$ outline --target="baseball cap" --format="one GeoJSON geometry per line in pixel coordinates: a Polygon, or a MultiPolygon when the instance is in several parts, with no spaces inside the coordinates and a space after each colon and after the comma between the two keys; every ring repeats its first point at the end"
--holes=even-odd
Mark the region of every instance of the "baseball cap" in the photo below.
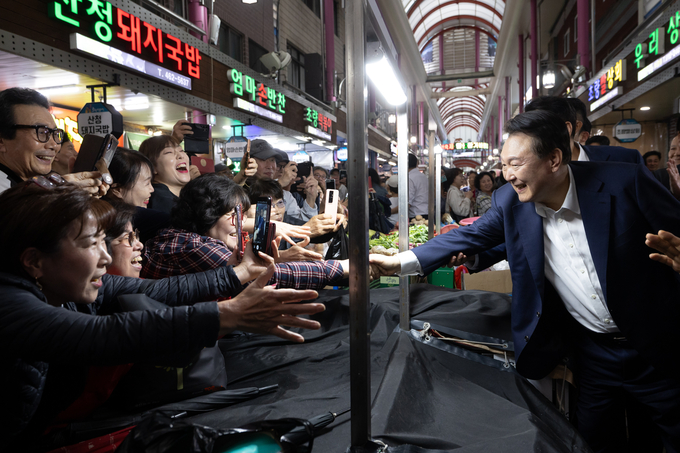
{"type": "Polygon", "coordinates": [[[398,188],[398,175],[392,175],[387,181],[387,185],[393,188],[398,188]]]}
{"type": "Polygon", "coordinates": [[[263,160],[266,160],[272,157],[276,157],[277,160],[281,157],[277,151],[266,141],[261,139],[256,139],[251,141],[250,156],[263,160]]]}
{"type": "Polygon", "coordinates": [[[279,155],[277,158],[277,162],[280,163],[286,163],[290,162],[290,160],[287,153],[286,152],[279,149],[275,149],[275,151],[277,151],[279,155]]]}

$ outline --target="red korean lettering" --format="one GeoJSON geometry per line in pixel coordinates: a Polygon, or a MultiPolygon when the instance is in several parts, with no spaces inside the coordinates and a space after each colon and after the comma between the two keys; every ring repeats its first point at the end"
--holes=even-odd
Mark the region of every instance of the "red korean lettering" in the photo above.
{"type": "Polygon", "coordinates": [[[121,31],[117,33],[117,37],[122,39],[122,40],[130,42],[132,50],[141,53],[141,44],[140,19],[118,8],[117,11],[117,24],[121,31]],[[126,26],[126,22],[130,24],[126,26]]]}
{"type": "Polygon", "coordinates": [[[152,49],[158,53],[158,61],[162,63],[163,61],[163,55],[162,30],[151,25],[145,22],[142,22],[146,29],[146,37],[143,46],[148,48],[151,44],[152,49]],[[154,40],[155,37],[157,37],[158,45],[154,40]]]}
{"type": "Polygon", "coordinates": [[[257,95],[259,104],[266,107],[268,98],[267,93],[266,86],[265,88],[264,84],[260,83],[257,90],[257,95]]]}
{"type": "Polygon", "coordinates": [[[185,55],[188,61],[188,71],[189,75],[196,78],[200,78],[200,62],[201,58],[199,50],[185,43],[185,55]]]}
{"type": "Polygon", "coordinates": [[[607,90],[607,76],[605,72],[600,78],[600,83],[601,95],[602,95],[606,94],[607,90]]]}
{"type": "Polygon", "coordinates": [[[182,72],[182,58],[179,57],[185,55],[182,51],[182,44],[180,40],[176,38],[169,34],[167,34],[167,40],[173,41],[175,43],[175,47],[167,43],[165,44],[165,48],[169,51],[166,55],[167,57],[176,61],[177,63],[177,70],[182,72]]]}

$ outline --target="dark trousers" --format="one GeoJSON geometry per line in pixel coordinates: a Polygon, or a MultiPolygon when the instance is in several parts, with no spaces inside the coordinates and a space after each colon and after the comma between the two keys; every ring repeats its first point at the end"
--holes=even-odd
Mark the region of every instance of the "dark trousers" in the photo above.
{"type": "Polygon", "coordinates": [[[616,340],[613,335],[589,333],[582,329],[575,334],[579,396],[577,406],[577,427],[595,453],[616,453],[629,451],[626,442],[626,430],[623,410],[640,411],[633,414],[633,418],[651,418],[658,428],[656,432],[647,431],[643,435],[649,435],[649,449],[639,451],[654,451],[654,438],[660,434],[667,453],[680,453],[680,380],[656,369],[625,340],[616,340]],[[639,404],[630,404],[631,399],[639,404]]]}

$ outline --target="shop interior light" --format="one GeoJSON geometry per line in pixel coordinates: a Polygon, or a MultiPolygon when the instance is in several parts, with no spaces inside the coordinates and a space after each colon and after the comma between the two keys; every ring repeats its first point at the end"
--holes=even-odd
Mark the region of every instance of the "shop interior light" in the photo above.
{"type": "Polygon", "coordinates": [[[408,100],[400,84],[392,67],[384,54],[377,62],[366,64],[366,71],[369,77],[388,102],[395,106],[403,104],[408,100]]]}
{"type": "Polygon", "coordinates": [[[396,124],[396,115],[394,114],[390,114],[388,117],[388,123],[391,124],[396,124]]]}
{"type": "Polygon", "coordinates": [[[440,145],[436,145],[434,148],[434,153],[437,154],[441,154],[442,152],[442,147],[440,145]]]}
{"type": "Polygon", "coordinates": [[[397,163],[393,161],[390,161],[387,163],[393,166],[396,166],[397,164],[397,163]]]}
{"type": "Polygon", "coordinates": [[[650,110],[651,107],[647,106],[642,106],[644,107],[640,107],[641,112],[642,111],[646,111],[650,110]]]}
{"type": "Polygon", "coordinates": [[[491,161],[495,158],[491,155],[489,155],[488,158],[489,161],[491,161]]]}
{"type": "Polygon", "coordinates": [[[37,91],[46,96],[55,95],[59,95],[74,94],[82,92],[85,92],[85,88],[74,84],[70,85],[55,86],[40,88],[36,88],[36,92],[37,91]]]}
{"type": "Polygon", "coordinates": [[[242,3],[245,4],[256,4],[257,2],[257,0],[242,0],[242,3]]]}
{"type": "Polygon", "coordinates": [[[382,157],[378,156],[377,159],[377,160],[381,162],[385,162],[388,160],[382,157]]]}
{"type": "Polygon", "coordinates": [[[410,143],[413,144],[414,144],[418,141],[417,140],[416,136],[412,136],[410,139],[410,143]]]}
{"type": "Polygon", "coordinates": [[[311,143],[321,147],[325,147],[325,142],[320,140],[312,140],[311,143]]]}
{"type": "Polygon", "coordinates": [[[544,72],[543,77],[543,87],[547,89],[552,89],[555,85],[555,74],[554,70],[550,69],[548,69],[544,72]]]}
{"type": "Polygon", "coordinates": [[[493,153],[494,155],[498,155],[499,151],[496,147],[494,150],[493,148],[493,153]]]}

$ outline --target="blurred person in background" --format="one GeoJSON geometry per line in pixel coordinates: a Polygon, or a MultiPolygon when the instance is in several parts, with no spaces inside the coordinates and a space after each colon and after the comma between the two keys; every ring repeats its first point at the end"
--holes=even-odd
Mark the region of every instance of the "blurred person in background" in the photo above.
{"type": "Polygon", "coordinates": [[[611,142],[609,138],[605,136],[601,135],[594,135],[596,136],[591,136],[586,142],[586,146],[592,147],[593,146],[610,146],[611,142]]]}
{"type": "Polygon", "coordinates": [[[52,171],[53,171],[63,176],[69,173],[74,164],[78,154],[72,142],[71,136],[66,132],[64,135],[64,140],[59,151],[56,155],[52,163],[52,171]]]}
{"type": "Polygon", "coordinates": [[[661,153],[657,151],[653,150],[648,152],[643,155],[643,159],[646,166],[652,172],[659,169],[661,162],[661,153]]]}
{"type": "Polygon", "coordinates": [[[409,201],[409,221],[419,215],[423,218],[427,220],[429,209],[428,177],[418,169],[418,158],[413,154],[409,153],[408,158],[408,165],[409,189],[408,193],[409,201]]]}
{"type": "Polygon", "coordinates": [[[399,206],[398,183],[398,175],[391,175],[386,182],[387,193],[391,204],[391,215],[387,218],[393,225],[397,226],[399,218],[399,206]]]}
{"type": "Polygon", "coordinates": [[[347,197],[348,192],[347,188],[340,180],[340,170],[336,168],[332,168],[330,172],[330,177],[335,180],[336,188],[339,192],[339,200],[344,201],[347,197]]]}
{"type": "Polygon", "coordinates": [[[475,187],[475,181],[477,177],[477,172],[473,171],[470,171],[467,175],[467,184],[464,184],[464,186],[468,186],[471,191],[474,191],[475,187]]]}
{"type": "Polygon", "coordinates": [[[473,192],[471,191],[464,192],[460,190],[464,183],[464,176],[462,170],[458,168],[448,169],[447,175],[446,173],[447,183],[450,179],[451,184],[447,192],[447,199],[445,208],[445,212],[450,214],[455,221],[458,222],[463,219],[470,217],[472,210],[472,205],[471,200],[473,196],[473,192]]]}
{"type": "Polygon", "coordinates": [[[494,176],[492,172],[481,172],[475,180],[475,186],[477,190],[476,203],[476,215],[481,216],[491,208],[491,204],[493,191],[496,189],[494,176]]]}

